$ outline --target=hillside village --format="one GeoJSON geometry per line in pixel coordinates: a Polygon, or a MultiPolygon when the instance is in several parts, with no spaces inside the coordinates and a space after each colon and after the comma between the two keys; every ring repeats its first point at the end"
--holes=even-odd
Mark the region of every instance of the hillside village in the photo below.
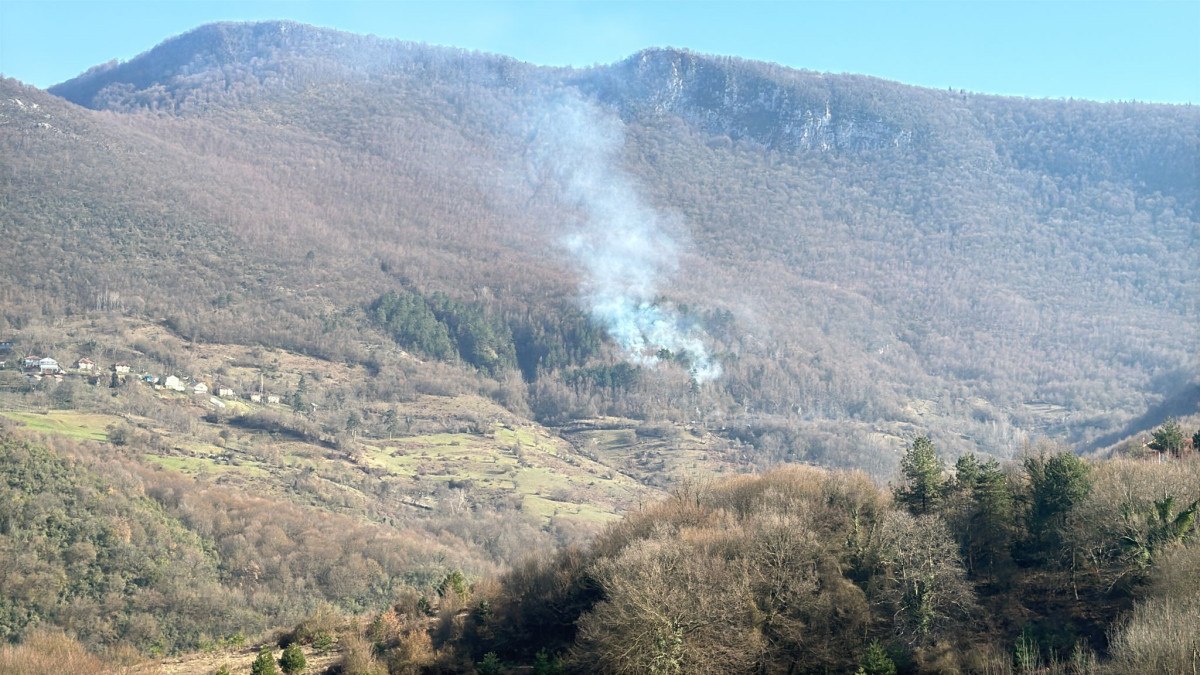
{"type": "Polygon", "coordinates": [[[239,392],[218,380],[213,386],[201,379],[185,375],[170,374],[161,376],[148,372],[134,373],[130,364],[122,361],[115,362],[105,367],[88,357],[80,356],[65,369],[57,358],[32,353],[27,354],[18,362],[10,356],[14,349],[14,341],[7,339],[0,342],[0,369],[19,369],[29,383],[37,383],[49,378],[60,383],[69,378],[78,378],[92,385],[100,385],[107,372],[107,385],[115,388],[131,378],[156,390],[210,397],[212,403],[221,407],[220,399],[239,399],[258,404],[281,405],[282,397],[277,394],[269,394],[262,391],[239,392]]]}

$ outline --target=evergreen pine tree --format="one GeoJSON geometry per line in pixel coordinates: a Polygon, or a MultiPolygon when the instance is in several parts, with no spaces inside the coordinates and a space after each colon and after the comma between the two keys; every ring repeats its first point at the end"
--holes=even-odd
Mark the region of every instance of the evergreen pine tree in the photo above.
{"type": "Polygon", "coordinates": [[[1160,427],[1154,431],[1150,447],[1161,453],[1169,453],[1175,456],[1179,456],[1183,450],[1184,438],[1182,430],[1175,417],[1168,417],[1160,427]]]}
{"type": "Polygon", "coordinates": [[[275,662],[270,647],[264,645],[251,667],[251,675],[278,675],[275,662]]]}
{"type": "Polygon", "coordinates": [[[306,659],[299,644],[293,642],[285,648],[279,661],[280,668],[287,675],[291,675],[303,671],[307,664],[306,659]]]}
{"type": "Polygon", "coordinates": [[[944,464],[928,436],[920,436],[914,440],[901,462],[901,468],[904,475],[904,483],[897,493],[897,499],[907,506],[908,510],[915,515],[923,515],[931,512],[941,499],[945,488],[944,464]]]}

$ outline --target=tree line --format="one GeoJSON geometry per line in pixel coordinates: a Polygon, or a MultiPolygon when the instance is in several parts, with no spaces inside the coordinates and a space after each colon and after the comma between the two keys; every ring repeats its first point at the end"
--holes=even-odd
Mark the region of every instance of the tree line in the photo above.
{"type": "Polygon", "coordinates": [[[1200,461],[1087,460],[1055,447],[1030,448],[1019,459],[1004,463],[966,453],[949,469],[928,436],[910,443],[893,486],[881,488],[862,474],[791,465],[758,475],[678,486],[670,498],[628,516],[588,545],[518,565],[495,584],[479,581],[457,610],[426,624],[399,605],[392,611],[403,628],[377,642],[381,672],[437,672],[470,667],[533,667],[535,672],[1024,673],[1190,672],[1200,638],[1196,512],[1200,501],[1200,461]],[[418,654],[406,651],[418,634],[428,636],[428,648],[418,654]]]}

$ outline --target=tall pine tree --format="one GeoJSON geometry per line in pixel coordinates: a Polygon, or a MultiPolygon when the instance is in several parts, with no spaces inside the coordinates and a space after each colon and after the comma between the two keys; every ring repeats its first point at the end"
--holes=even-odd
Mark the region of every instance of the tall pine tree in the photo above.
{"type": "Polygon", "coordinates": [[[901,462],[901,467],[904,477],[903,485],[897,490],[897,499],[906,506],[911,513],[918,515],[930,513],[941,500],[945,491],[946,483],[944,464],[928,436],[920,436],[914,440],[901,462]]]}

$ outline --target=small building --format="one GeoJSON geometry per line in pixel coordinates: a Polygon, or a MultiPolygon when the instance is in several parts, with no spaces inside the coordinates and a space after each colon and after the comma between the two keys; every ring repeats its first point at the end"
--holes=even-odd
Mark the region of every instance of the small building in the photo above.
{"type": "Polygon", "coordinates": [[[130,368],[129,364],[123,362],[119,362],[113,365],[114,372],[121,374],[126,374],[130,372],[130,368]]]}
{"type": "Polygon", "coordinates": [[[0,342],[0,354],[6,354],[12,351],[14,346],[12,340],[4,340],[0,342]]]}
{"type": "Polygon", "coordinates": [[[192,386],[192,390],[194,394],[207,394],[209,390],[208,386],[202,382],[197,382],[192,386]]]}
{"type": "Polygon", "coordinates": [[[250,401],[256,403],[262,403],[262,393],[252,393],[248,395],[250,401]]]}
{"type": "Polygon", "coordinates": [[[24,359],[24,368],[37,368],[42,358],[39,355],[27,355],[24,359]]]}
{"type": "Polygon", "coordinates": [[[218,389],[217,393],[219,397],[224,398],[234,398],[236,395],[234,391],[231,388],[223,387],[218,389]]]}
{"type": "Polygon", "coordinates": [[[74,367],[79,370],[91,372],[95,370],[96,363],[86,357],[82,357],[75,362],[74,367]]]}
{"type": "Polygon", "coordinates": [[[268,404],[280,404],[280,395],[267,395],[266,399],[268,404]]]}
{"type": "Polygon", "coordinates": [[[46,374],[55,374],[60,373],[61,369],[58,363],[54,358],[46,357],[39,360],[37,365],[39,372],[46,374]]]}
{"type": "Polygon", "coordinates": [[[180,392],[185,391],[185,386],[178,376],[170,375],[163,380],[162,385],[165,388],[173,391],[180,392]]]}

